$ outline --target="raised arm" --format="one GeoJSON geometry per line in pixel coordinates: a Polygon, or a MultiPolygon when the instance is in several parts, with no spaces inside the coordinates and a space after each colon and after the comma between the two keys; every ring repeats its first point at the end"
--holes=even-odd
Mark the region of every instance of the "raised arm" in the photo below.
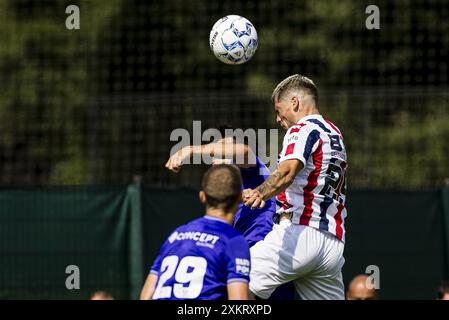
{"type": "MultiPolygon", "coordinates": [[[[255,155],[249,146],[245,144],[236,142],[231,138],[220,139],[217,143],[212,143],[201,146],[202,147],[201,154],[205,155],[209,155],[214,158],[219,159],[225,159],[232,160],[233,164],[237,165],[239,167],[246,168],[256,166],[256,159],[255,155]]],[[[216,163],[220,163],[218,160],[216,163]]]]}
{"type": "MultiPolygon", "coordinates": [[[[165,166],[169,170],[175,172],[179,172],[186,159],[191,157],[193,154],[206,155],[218,159],[225,159],[232,160],[233,164],[243,168],[252,167],[256,165],[256,158],[253,152],[247,145],[240,143],[235,143],[232,138],[225,138],[213,143],[196,146],[187,146],[178,151],[169,158],[165,166]]],[[[215,161],[214,164],[220,163],[220,161],[215,161]]]]}
{"type": "Polygon", "coordinates": [[[248,189],[243,191],[243,201],[246,206],[251,206],[251,208],[264,208],[266,200],[278,195],[293,183],[295,177],[303,167],[303,163],[297,159],[289,159],[291,160],[286,160],[280,163],[278,169],[273,172],[263,183],[253,190],[248,189]]]}

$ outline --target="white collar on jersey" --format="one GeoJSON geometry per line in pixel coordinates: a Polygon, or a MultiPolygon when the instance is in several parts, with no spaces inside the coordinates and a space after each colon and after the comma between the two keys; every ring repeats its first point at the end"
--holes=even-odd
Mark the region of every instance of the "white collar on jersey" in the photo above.
{"type": "Polygon", "coordinates": [[[309,115],[302,118],[297,122],[298,123],[296,124],[301,123],[310,119],[323,119],[323,116],[320,114],[311,114],[313,115],[309,115]]]}

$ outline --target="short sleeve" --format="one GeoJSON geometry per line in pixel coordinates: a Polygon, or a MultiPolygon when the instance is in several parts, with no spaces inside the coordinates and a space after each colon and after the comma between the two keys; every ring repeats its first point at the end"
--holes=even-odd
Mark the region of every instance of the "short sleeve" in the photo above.
{"type": "Polygon", "coordinates": [[[303,163],[305,167],[310,156],[317,148],[320,138],[320,134],[318,130],[314,129],[310,129],[310,127],[305,124],[299,124],[290,128],[284,138],[282,151],[280,155],[279,162],[280,163],[287,160],[294,159],[298,159],[303,163]]]}
{"type": "Polygon", "coordinates": [[[227,283],[236,282],[249,282],[249,276],[251,267],[250,262],[250,253],[248,243],[242,235],[235,237],[228,242],[226,254],[227,264],[227,283]]]}
{"type": "Polygon", "coordinates": [[[161,255],[159,255],[155,260],[151,268],[150,273],[151,273],[155,274],[159,276],[160,272],[161,262],[161,255]]]}
{"type": "Polygon", "coordinates": [[[161,263],[163,259],[165,250],[167,246],[169,241],[167,239],[162,246],[161,248],[158,256],[153,263],[153,264],[149,272],[159,276],[161,267],[161,263]]]}

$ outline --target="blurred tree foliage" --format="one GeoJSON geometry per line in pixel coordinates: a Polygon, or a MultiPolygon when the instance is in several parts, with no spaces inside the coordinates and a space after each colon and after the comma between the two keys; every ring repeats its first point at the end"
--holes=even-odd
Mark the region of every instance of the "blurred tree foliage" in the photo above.
{"type": "Polygon", "coordinates": [[[377,1],[381,14],[381,30],[366,30],[365,25],[367,1],[303,0],[221,2],[202,0],[167,0],[163,1],[123,0],[97,1],[33,0],[2,0],[0,7],[0,184],[27,184],[128,183],[134,174],[145,175],[147,183],[158,183],[167,178],[158,174],[168,153],[170,131],[179,126],[188,126],[192,120],[222,118],[230,115],[204,101],[207,96],[234,96],[241,108],[235,120],[254,127],[261,126],[259,105],[265,110],[262,127],[275,127],[269,99],[273,88],[279,80],[293,73],[303,73],[315,80],[321,91],[320,104],[322,111],[344,131],[350,159],[350,182],[352,187],[375,188],[416,188],[441,186],[447,174],[448,158],[449,97],[445,91],[448,85],[449,9],[445,0],[377,1]],[[227,14],[239,14],[251,20],[259,32],[260,46],[253,60],[241,66],[229,66],[218,62],[208,48],[209,31],[215,20],[227,14]],[[81,30],[65,29],[65,7],[71,4],[79,5],[81,12],[81,30]],[[195,97],[203,97],[203,106],[199,105],[195,97]]]}
{"type": "Polygon", "coordinates": [[[86,108],[85,103],[90,88],[88,67],[90,54],[99,46],[98,35],[104,31],[104,25],[116,11],[118,1],[77,1],[83,13],[82,20],[86,32],[68,31],[65,26],[65,9],[73,1],[58,1],[6,0],[0,2],[0,81],[1,85],[0,104],[0,181],[4,184],[13,184],[84,183],[88,177],[86,157],[83,147],[83,115],[86,108]]]}

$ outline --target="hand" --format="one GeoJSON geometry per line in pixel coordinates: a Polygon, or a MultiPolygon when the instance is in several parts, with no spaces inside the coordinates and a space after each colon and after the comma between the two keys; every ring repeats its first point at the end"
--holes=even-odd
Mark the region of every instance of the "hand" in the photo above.
{"type": "Polygon", "coordinates": [[[176,173],[180,171],[183,164],[186,158],[190,157],[192,150],[191,146],[187,146],[179,150],[171,156],[170,157],[165,165],[166,168],[171,171],[176,173]]]}
{"type": "Polygon", "coordinates": [[[262,198],[261,194],[260,193],[257,189],[245,189],[242,193],[242,200],[245,206],[250,207],[252,208],[250,209],[255,209],[259,208],[260,209],[265,207],[265,202],[262,198]]]}

